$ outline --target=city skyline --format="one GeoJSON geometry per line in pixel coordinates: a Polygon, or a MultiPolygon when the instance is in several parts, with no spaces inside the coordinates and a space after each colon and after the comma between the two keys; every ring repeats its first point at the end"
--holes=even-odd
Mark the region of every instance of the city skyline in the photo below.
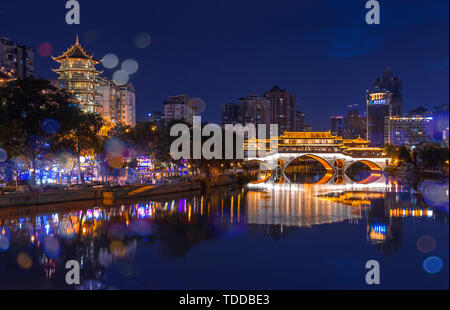
{"type": "MultiPolygon", "coordinates": [[[[257,7],[247,4],[238,5],[233,1],[213,6],[203,2],[194,5],[180,4],[170,10],[166,4],[140,4],[141,10],[128,6],[121,9],[124,13],[117,12],[118,8],[99,1],[95,3],[82,3],[83,17],[80,26],[59,27],[59,18],[40,20],[40,4],[30,3],[30,13],[17,12],[14,6],[6,3],[0,10],[0,27],[8,30],[1,35],[36,49],[36,75],[46,78],[55,78],[50,69],[53,65],[50,57],[40,57],[38,50],[41,43],[50,42],[53,57],[71,45],[76,32],[80,34],[80,42],[97,57],[101,58],[108,53],[116,53],[121,61],[130,58],[137,59],[139,70],[131,79],[137,94],[137,121],[143,121],[151,111],[162,110],[162,102],[169,96],[185,93],[201,97],[206,103],[206,109],[202,116],[210,122],[220,123],[220,106],[252,93],[262,93],[276,84],[297,95],[297,103],[302,104],[301,110],[306,114],[308,122],[316,130],[329,129],[329,118],[323,118],[316,106],[326,108],[330,116],[343,114],[347,105],[358,104],[363,107],[366,90],[370,89],[374,81],[389,66],[394,74],[402,78],[404,110],[407,111],[418,106],[431,107],[448,103],[448,39],[448,21],[445,14],[449,6],[444,0],[430,5],[414,1],[405,7],[398,3],[383,3],[381,25],[368,25],[364,21],[364,5],[348,6],[344,9],[331,2],[321,4],[285,2],[268,7],[262,2],[257,7]],[[258,31],[252,27],[240,28],[241,23],[251,24],[242,16],[250,13],[250,19],[272,16],[273,20],[264,23],[258,31]],[[137,49],[133,43],[134,36],[143,32],[150,33],[152,44],[145,49],[137,49]],[[18,14],[37,25],[34,31],[20,25],[20,21],[9,18],[18,14]],[[107,16],[123,16],[126,14],[136,16],[126,27],[107,16]],[[166,12],[178,17],[168,26],[166,12]],[[226,21],[229,16],[236,22],[231,25],[226,21]],[[35,32],[48,33],[40,37],[35,32]],[[96,14],[101,9],[105,14],[96,14]],[[287,15],[280,20],[281,13],[287,15]]],[[[63,17],[65,8],[61,6],[45,7],[45,14],[63,17]]],[[[114,71],[105,69],[105,75],[110,77],[114,71]]]]}

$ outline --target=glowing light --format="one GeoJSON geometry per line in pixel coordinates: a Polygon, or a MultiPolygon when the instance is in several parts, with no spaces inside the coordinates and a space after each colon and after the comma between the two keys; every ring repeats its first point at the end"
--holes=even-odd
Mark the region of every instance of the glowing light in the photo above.
{"type": "Polygon", "coordinates": [[[128,59],[123,62],[121,67],[123,71],[130,75],[136,73],[139,67],[138,63],[133,59],[128,59]]]}
{"type": "Polygon", "coordinates": [[[111,53],[107,54],[103,57],[102,65],[107,69],[112,69],[116,67],[119,63],[119,59],[115,54],[111,53]]]}

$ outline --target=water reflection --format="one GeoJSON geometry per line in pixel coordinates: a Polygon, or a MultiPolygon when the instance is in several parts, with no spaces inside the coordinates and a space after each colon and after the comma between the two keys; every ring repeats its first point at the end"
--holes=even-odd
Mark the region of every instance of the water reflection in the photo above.
{"type": "Polygon", "coordinates": [[[267,189],[251,189],[243,188],[222,190],[207,194],[195,193],[176,198],[164,198],[109,207],[102,206],[101,202],[41,207],[14,208],[0,210],[0,288],[69,288],[64,282],[65,262],[75,259],[80,262],[83,282],[79,289],[91,289],[108,288],[107,281],[111,267],[117,268],[119,274],[126,277],[139,275],[139,265],[133,264],[142,247],[158,247],[158,255],[169,259],[186,256],[189,251],[208,240],[241,235],[252,232],[261,232],[278,239],[300,229],[334,223],[345,223],[356,226],[362,221],[366,227],[367,243],[389,257],[401,248],[403,220],[408,217],[417,217],[448,224],[448,213],[432,208],[426,204],[420,195],[408,192],[397,186],[395,192],[387,188],[377,188],[362,190],[338,190],[328,187],[298,185],[293,191],[292,186],[267,189]]]}

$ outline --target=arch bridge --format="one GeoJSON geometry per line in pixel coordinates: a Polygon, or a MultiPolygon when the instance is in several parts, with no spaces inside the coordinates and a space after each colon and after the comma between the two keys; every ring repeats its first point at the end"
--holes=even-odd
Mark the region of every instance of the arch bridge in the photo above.
{"type": "MultiPolygon", "coordinates": [[[[279,182],[294,183],[285,171],[297,160],[309,158],[318,161],[324,169],[324,174],[321,179],[313,184],[369,184],[375,182],[386,182],[384,174],[388,159],[385,155],[383,149],[368,146],[370,142],[360,138],[352,140],[347,140],[336,136],[332,136],[330,132],[318,133],[308,133],[304,132],[294,133],[286,133],[278,138],[277,148],[273,150],[273,140],[271,148],[269,146],[270,140],[263,141],[266,145],[257,140],[247,141],[246,150],[250,150],[252,146],[259,146],[264,145],[265,149],[271,151],[262,156],[247,157],[245,161],[250,162],[255,161],[261,163],[260,168],[266,172],[265,178],[251,183],[279,182]],[[369,174],[361,180],[357,181],[352,180],[347,174],[348,168],[357,163],[361,163],[367,166],[369,174]]],[[[252,149],[257,150],[257,147],[252,149]]]]}

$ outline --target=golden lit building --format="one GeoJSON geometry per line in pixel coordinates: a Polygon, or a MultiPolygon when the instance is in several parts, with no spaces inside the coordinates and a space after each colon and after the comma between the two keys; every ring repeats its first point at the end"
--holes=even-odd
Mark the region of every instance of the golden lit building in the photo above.
{"type": "Polygon", "coordinates": [[[284,132],[284,134],[271,140],[269,139],[264,140],[258,139],[248,139],[245,143],[244,147],[246,151],[253,150],[259,151],[264,150],[269,153],[273,152],[284,153],[339,153],[355,157],[385,157],[384,149],[379,147],[369,147],[370,141],[358,137],[357,139],[343,139],[341,136],[333,135],[329,132],[284,132]]]}
{"type": "Polygon", "coordinates": [[[78,35],[77,34],[76,43],[61,55],[57,57],[52,56],[53,60],[59,63],[61,67],[52,70],[58,74],[59,74],[60,87],[66,89],[72,93],[77,100],[79,100],[81,106],[84,110],[92,112],[98,112],[99,106],[95,98],[100,95],[97,91],[97,76],[102,73],[95,68],[95,65],[100,64],[99,60],[94,59],[93,55],[88,54],[85,50],[79,43],[78,35]]]}

